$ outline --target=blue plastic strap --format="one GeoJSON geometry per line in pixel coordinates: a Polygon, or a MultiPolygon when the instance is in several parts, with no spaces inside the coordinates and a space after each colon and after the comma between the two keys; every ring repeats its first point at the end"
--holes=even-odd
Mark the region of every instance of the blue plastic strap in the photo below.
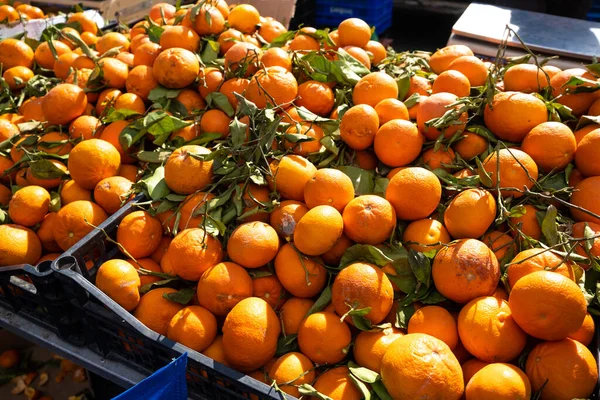
{"type": "Polygon", "coordinates": [[[164,367],[158,370],[153,374],[125,392],[113,399],[115,400],[187,400],[186,365],[187,367],[187,353],[185,353],[164,367]]]}

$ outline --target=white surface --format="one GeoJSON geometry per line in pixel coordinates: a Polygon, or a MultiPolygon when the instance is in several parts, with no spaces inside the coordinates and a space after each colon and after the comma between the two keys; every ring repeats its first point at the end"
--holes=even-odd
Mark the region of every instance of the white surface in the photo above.
{"type": "MultiPolygon", "coordinates": [[[[39,40],[43,31],[49,26],[60,23],[64,23],[67,19],[67,15],[56,16],[56,17],[26,21],[25,23],[17,23],[10,26],[0,26],[0,40],[18,35],[25,31],[28,38],[39,40]]],[[[105,25],[103,19],[98,10],[87,10],[83,12],[94,19],[97,25],[101,28],[105,25]]]]}
{"type": "MultiPolygon", "coordinates": [[[[531,50],[546,53],[585,59],[600,55],[600,23],[531,12],[475,3],[471,3],[454,26],[452,32],[456,35],[487,42],[497,44],[504,40],[506,24],[515,30],[531,50]]],[[[515,37],[509,40],[509,46],[520,47],[519,40],[515,37]]]]}
{"type": "Polygon", "coordinates": [[[296,0],[246,0],[244,3],[250,4],[257,8],[262,16],[269,16],[282,23],[287,28],[292,17],[294,16],[296,0]]]}

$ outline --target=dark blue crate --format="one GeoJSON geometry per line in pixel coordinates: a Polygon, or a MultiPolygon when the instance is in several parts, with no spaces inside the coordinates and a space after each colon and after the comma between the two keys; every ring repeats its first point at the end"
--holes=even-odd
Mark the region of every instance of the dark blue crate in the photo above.
{"type": "MultiPolygon", "coordinates": [[[[392,12],[384,14],[375,19],[365,20],[371,27],[375,27],[375,32],[379,35],[381,34],[390,28],[392,24],[392,12]]],[[[318,27],[328,27],[332,29],[336,29],[340,22],[347,18],[331,17],[317,16],[315,22],[318,27]]]]}
{"type": "Polygon", "coordinates": [[[331,0],[317,0],[316,11],[317,21],[322,20],[337,21],[337,24],[347,18],[360,18],[373,25],[375,21],[379,21],[383,16],[388,14],[391,16],[393,9],[393,0],[370,1],[360,0],[345,0],[341,1],[331,0]]]}

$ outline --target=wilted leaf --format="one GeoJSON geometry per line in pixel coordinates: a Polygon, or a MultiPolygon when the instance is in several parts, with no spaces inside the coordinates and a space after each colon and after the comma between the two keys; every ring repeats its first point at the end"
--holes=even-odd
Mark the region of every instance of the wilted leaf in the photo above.
{"type": "Polygon", "coordinates": [[[547,241],[548,245],[552,246],[556,245],[559,241],[559,236],[558,231],[557,220],[556,220],[558,213],[557,209],[554,205],[550,205],[547,210],[541,225],[541,229],[543,234],[547,241]]]}

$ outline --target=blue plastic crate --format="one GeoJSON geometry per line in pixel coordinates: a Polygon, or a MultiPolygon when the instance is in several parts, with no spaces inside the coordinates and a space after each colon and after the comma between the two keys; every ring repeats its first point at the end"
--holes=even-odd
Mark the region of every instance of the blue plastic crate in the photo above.
{"type": "MultiPolygon", "coordinates": [[[[381,34],[390,28],[392,24],[392,13],[390,12],[382,15],[375,19],[364,19],[370,26],[375,27],[375,32],[379,35],[381,34]]],[[[317,15],[315,22],[316,26],[321,27],[328,27],[332,29],[336,29],[340,22],[347,18],[332,17],[328,17],[322,16],[317,15]]]]}
{"type": "Polygon", "coordinates": [[[382,32],[391,25],[391,19],[393,8],[393,0],[370,1],[360,0],[345,0],[341,1],[331,0],[317,0],[316,9],[316,21],[317,25],[334,27],[347,18],[360,18],[372,26],[378,26],[378,32],[382,32]]]}

